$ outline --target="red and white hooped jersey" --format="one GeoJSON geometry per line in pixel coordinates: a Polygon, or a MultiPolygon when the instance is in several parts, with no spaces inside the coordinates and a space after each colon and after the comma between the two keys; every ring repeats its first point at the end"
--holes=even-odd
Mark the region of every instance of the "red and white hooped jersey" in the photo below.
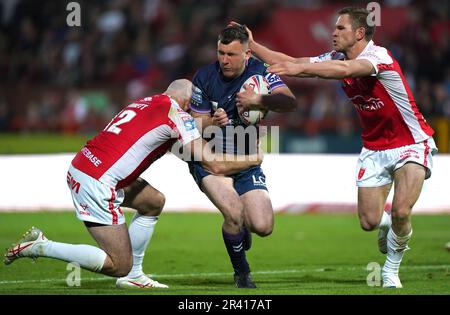
{"type": "Polygon", "coordinates": [[[179,141],[183,146],[191,141],[200,137],[194,120],[191,115],[182,110],[176,102],[168,96],[162,94],[140,99],[129,105],[116,115],[110,123],[96,136],[92,139],[80,150],[72,161],[72,165],[79,170],[105,184],[117,189],[127,186],[132,182],[156,160],[167,152],[175,142],[179,141]]]}
{"type": "MultiPolygon", "coordinates": [[[[363,51],[355,59],[365,59],[372,63],[376,73],[370,76],[358,78],[346,78],[341,80],[343,89],[354,105],[359,115],[363,127],[362,138],[364,147],[371,150],[385,150],[421,142],[431,137],[434,132],[420,112],[407,82],[398,63],[387,49],[375,45],[371,40],[363,51]]],[[[333,51],[310,59],[311,63],[342,58],[344,54],[333,51]]]]}

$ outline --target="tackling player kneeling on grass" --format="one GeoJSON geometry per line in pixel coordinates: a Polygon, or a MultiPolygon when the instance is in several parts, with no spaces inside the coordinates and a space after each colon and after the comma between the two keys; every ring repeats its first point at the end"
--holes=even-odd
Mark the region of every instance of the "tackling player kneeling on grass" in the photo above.
{"type": "MultiPolygon", "coordinates": [[[[399,267],[412,234],[410,217],[412,208],[419,197],[424,180],[431,176],[432,166],[432,157],[437,151],[432,135],[434,132],[419,111],[407,82],[398,63],[386,48],[375,45],[372,39],[376,26],[368,22],[369,11],[362,8],[349,7],[339,11],[335,30],[332,35],[335,50],[316,57],[294,58],[279,52],[273,51],[254,41],[250,30],[250,48],[255,55],[271,65],[268,70],[274,74],[303,77],[318,77],[328,79],[340,79],[344,90],[357,110],[363,126],[363,148],[358,162],[356,178],[358,189],[358,211],[361,227],[368,232],[379,228],[379,250],[387,256],[382,272],[384,287],[400,288],[399,267]],[[383,211],[390,189],[394,183],[394,193],[391,211],[383,211]]],[[[243,101],[243,109],[248,109],[243,101]]],[[[230,25],[238,25],[235,21],[230,25]]]]}
{"type": "Polygon", "coordinates": [[[259,153],[244,160],[235,161],[234,156],[213,154],[205,141],[201,139],[193,118],[186,112],[191,98],[192,85],[190,81],[182,79],[172,82],[164,93],[140,99],[124,108],[101,132],[84,146],[72,161],[67,174],[67,183],[69,187],[78,218],[83,221],[89,232],[99,246],[66,244],[48,240],[38,228],[32,227],[16,245],[8,249],[3,262],[8,265],[20,257],[47,257],[75,263],[88,270],[119,278],[115,284],[120,288],[167,288],[168,286],[153,280],[143,273],[142,264],[146,248],[152,236],[154,228],[165,202],[164,195],[139,177],[152,163],[177,144],[178,148],[182,147],[184,151],[183,155],[201,162],[211,172],[219,174],[232,174],[246,168],[262,164],[259,153]],[[127,229],[124,216],[120,206],[130,207],[137,211],[127,229]]]}

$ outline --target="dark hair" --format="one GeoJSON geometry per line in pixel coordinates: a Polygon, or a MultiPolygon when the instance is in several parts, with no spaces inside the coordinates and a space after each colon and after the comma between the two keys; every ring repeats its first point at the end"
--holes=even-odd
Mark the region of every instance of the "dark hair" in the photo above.
{"type": "Polygon", "coordinates": [[[219,41],[224,44],[227,45],[236,40],[240,40],[239,41],[241,44],[246,43],[248,43],[249,37],[249,35],[244,25],[240,25],[238,26],[228,26],[220,32],[219,36],[218,37],[218,41],[219,41]]]}
{"type": "Polygon", "coordinates": [[[372,39],[374,35],[375,31],[375,25],[368,25],[368,16],[371,12],[366,9],[357,7],[347,7],[342,9],[337,13],[340,15],[348,14],[350,18],[352,26],[354,30],[361,27],[365,28],[365,39],[368,41],[372,39]]]}

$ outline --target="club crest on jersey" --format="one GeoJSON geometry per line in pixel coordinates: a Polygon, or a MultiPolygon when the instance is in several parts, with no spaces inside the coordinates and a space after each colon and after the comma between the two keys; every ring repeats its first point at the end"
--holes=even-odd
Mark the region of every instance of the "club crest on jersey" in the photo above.
{"type": "Polygon", "coordinates": [[[358,180],[361,180],[365,173],[366,169],[362,167],[361,167],[358,173],[358,180]]]}

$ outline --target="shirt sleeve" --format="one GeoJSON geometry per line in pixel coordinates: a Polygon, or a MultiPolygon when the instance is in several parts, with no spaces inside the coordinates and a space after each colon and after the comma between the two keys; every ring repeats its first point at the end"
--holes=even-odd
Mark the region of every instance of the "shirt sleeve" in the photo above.
{"type": "Polygon", "coordinates": [[[268,72],[266,72],[265,77],[268,82],[270,87],[270,91],[272,91],[280,87],[286,86],[286,85],[278,75],[268,72]]]}
{"type": "Polygon", "coordinates": [[[192,111],[197,112],[203,114],[210,114],[212,109],[210,100],[208,96],[206,95],[205,90],[204,84],[200,78],[199,72],[197,72],[194,77],[193,80],[192,94],[189,107],[192,111]]]}
{"type": "Polygon", "coordinates": [[[375,71],[371,76],[377,76],[381,71],[391,69],[393,66],[393,60],[389,55],[386,50],[380,49],[378,50],[372,50],[364,52],[355,59],[359,60],[364,59],[369,61],[372,65],[375,71]]]}
{"type": "Polygon", "coordinates": [[[315,57],[310,57],[310,63],[316,63],[325,61],[336,60],[343,60],[345,59],[345,55],[343,53],[335,51],[330,51],[332,52],[328,52],[315,57]]]}
{"type": "Polygon", "coordinates": [[[183,146],[196,139],[200,137],[200,134],[196,126],[194,118],[189,114],[179,108],[172,106],[170,110],[169,115],[170,120],[174,123],[173,131],[175,138],[176,136],[183,146]]]}

